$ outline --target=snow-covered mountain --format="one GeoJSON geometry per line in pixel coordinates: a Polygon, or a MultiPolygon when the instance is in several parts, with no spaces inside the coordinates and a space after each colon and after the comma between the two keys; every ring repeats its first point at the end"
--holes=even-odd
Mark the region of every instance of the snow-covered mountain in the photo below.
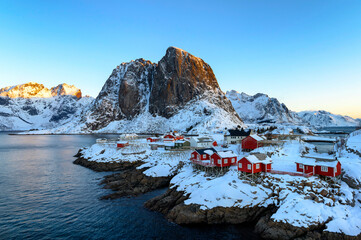
{"type": "Polygon", "coordinates": [[[93,100],[91,97],[81,97],[82,95],[81,90],[73,86],[62,84],[50,89],[44,87],[44,85],[32,82],[28,83],[4,88],[0,89],[0,130],[5,130],[9,131],[14,130],[47,129],[51,128],[71,122],[78,121],[90,105],[93,100]]]}
{"type": "Polygon", "coordinates": [[[234,108],[238,114],[245,123],[280,123],[301,124],[302,120],[293,112],[288,109],[285,104],[281,103],[275,98],[271,98],[265,94],[259,93],[253,96],[249,95],[245,93],[240,93],[234,90],[230,90],[232,91],[227,91],[226,95],[231,102],[234,108]]]}
{"type": "Polygon", "coordinates": [[[330,112],[319,110],[321,111],[303,111],[298,113],[298,116],[307,124],[314,127],[324,127],[343,126],[357,126],[360,124],[360,120],[352,118],[353,117],[339,115],[330,113],[330,112]]]}
{"type": "Polygon", "coordinates": [[[173,130],[192,132],[201,132],[235,126],[244,124],[233,108],[231,103],[220,89],[216,78],[210,66],[201,59],[179,48],[169,47],[164,57],[157,63],[141,59],[121,64],[115,68],[103,87],[90,109],[79,123],[71,123],[53,130],[53,132],[67,132],[71,133],[80,132],[162,132],[173,130]]]}
{"type": "Polygon", "coordinates": [[[5,87],[0,89],[0,96],[12,98],[48,98],[58,96],[62,96],[66,95],[75,96],[80,99],[82,96],[81,90],[77,88],[73,85],[69,85],[65,83],[59,85],[50,89],[46,88],[43,84],[39,84],[34,82],[30,82],[28,83],[5,87]]]}

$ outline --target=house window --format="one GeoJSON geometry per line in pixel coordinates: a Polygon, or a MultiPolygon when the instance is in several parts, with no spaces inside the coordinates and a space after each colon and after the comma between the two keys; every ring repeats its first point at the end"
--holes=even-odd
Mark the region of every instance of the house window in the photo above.
{"type": "Polygon", "coordinates": [[[203,154],[203,158],[206,158],[206,154],[203,154]]]}
{"type": "Polygon", "coordinates": [[[232,158],[231,161],[233,164],[235,162],[235,158],[232,158]]]}
{"type": "Polygon", "coordinates": [[[251,170],[251,164],[248,164],[247,167],[248,170],[251,170]]]}
{"type": "Polygon", "coordinates": [[[226,164],[228,164],[228,159],[225,159],[224,162],[226,164]]]}
{"type": "Polygon", "coordinates": [[[261,164],[256,164],[256,169],[259,169],[260,165],[261,164]]]}
{"type": "Polygon", "coordinates": [[[195,154],[192,154],[192,158],[196,157],[195,156],[195,154]]]}
{"type": "Polygon", "coordinates": [[[328,167],[324,166],[321,166],[321,171],[324,172],[328,172],[328,167]]]}
{"type": "Polygon", "coordinates": [[[222,160],[218,159],[218,164],[221,165],[221,161],[222,160]]]}
{"type": "Polygon", "coordinates": [[[299,168],[303,168],[303,164],[299,164],[299,168]]]}
{"type": "Polygon", "coordinates": [[[242,163],[239,163],[239,168],[242,168],[242,163]]]}

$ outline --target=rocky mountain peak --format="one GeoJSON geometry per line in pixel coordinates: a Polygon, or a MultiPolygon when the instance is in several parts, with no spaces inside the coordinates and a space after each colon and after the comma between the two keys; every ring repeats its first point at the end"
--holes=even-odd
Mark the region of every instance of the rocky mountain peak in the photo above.
{"type": "Polygon", "coordinates": [[[59,85],[50,89],[51,90],[51,94],[52,96],[56,96],[69,95],[76,96],[78,99],[82,97],[82,93],[80,89],[75,87],[74,85],[69,85],[65,83],[61,84],[59,84],[59,85]]]}
{"type": "Polygon", "coordinates": [[[262,93],[258,93],[252,96],[245,93],[239,93],[235,90],[231,90],[226,93],[227,97],[229,98],[238,114],[245,122],[250,123],[261,123],[265,122],[274,123],[289,123],[298,124],[302,121],[298,117],[296,113],[294,113],[287,108],[285,104],[281,103],[275,98],[271,98],[267,95],[262,93]]]}
{"type": "Polygon", "coordinates": [[[216,78],[210,66],[201,59],[181,49],[174,47],[169,47],[166,51],[165,56],[156,64],[141,58],[127,63],[123,63],[116,67],[104,85],[95,102],[90,116],[92,120],[88,121],[87,126],[92,130],[96,130],[104,127],[114,120],[121,120],[125,119],[130,120],[141,114],[147,113],[154,117],[163,117],[168,119],[175,115],[188,104],[204,99],[211,103],[228,112],[240,124],[242,123],[229,101],[220,89],[216,78]]]}

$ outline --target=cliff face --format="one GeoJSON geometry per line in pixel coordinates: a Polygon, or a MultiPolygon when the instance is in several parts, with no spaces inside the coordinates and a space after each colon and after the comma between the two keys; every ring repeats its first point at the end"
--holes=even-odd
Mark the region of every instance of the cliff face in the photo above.
{"type": "Polygon", "coordinates": [[[161,59],[156,68],[153,84],[150,97],[150,112],[154,115],[160,115],[166,117],[171,117],[178,109],[182,107],[191,100],[200,97],[209,90],[212,94],[222,96],[223,94],[220,90],[217,80],[210,66],[201,59],[194,56],[183,50],[173,47],[168,48],[165,56],[161,59]]]}
{"type": "MultiPolygon", "coordinates": [[[[194,111],[195,105],[200,104],[198,101],[203,101],[204,109],[204,114],[210,114],[214,113],[215,108],[219,108],[229,113],[231,120],[234,124],[243,124],[234,110],[231,104],[219,87],[218,83],[210,66],[201,59],[192,55],[185,51],[175,47],[171,47],[166,50],[166,55],[156,64],[146,60],[140,59],[119,65],[112,73],[108,79],[97,97],[86,121],[86,125],[89,130],[98,130],[107,126],[112,122],[124,120],[133,120],[141,115],[166,118],[167,119],[172,118],[185,108],[188,108],[187,113],[194,111]],[[208,108],[204,101],[212,105],[208,108]]],[[[190,128],[199,123],[192,122],[192,119],[187,119],[190,128]]]]}

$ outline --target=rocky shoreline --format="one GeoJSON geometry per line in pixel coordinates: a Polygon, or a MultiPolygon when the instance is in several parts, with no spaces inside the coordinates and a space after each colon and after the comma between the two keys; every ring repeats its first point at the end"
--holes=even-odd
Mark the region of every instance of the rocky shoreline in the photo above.
{"type": "Polygon", "coordinates": [[[73,156],[77,158],[73,163],[90,169],[94,171],[101,172],[108,172],[106,171],[119,172],[104,177],[100,184],[106,189],[110,189],[114,191],[113,193],[104,196],[100,199],[114,199],[122,197],[131,196],[135,196],[149,192],[158,189],[168,187],[171,177],[150,177],[143,174],[144,169],[140,170],[136,168],[145,162],[140,161],[130,162],[108,162],[106,163],[93,161],[83,158],[82,149],[80,149],[76,155],[73,156]]]}
{"type": "Polygon", "coordinates": [[[217,207],[205,210],[201,209],[200,205],[194,204],[187,205],[183,202],[188,199],[188,195],[181,191],[177,191],[175,187],[170,186],[170,181],[173,176],[165,177],[150,177],[145,175],[142,170],[136,168],[144,163],[142,161],[128,162],[111,162],[105,163],[93,161],[83,158],[82,149],[73,157],[78,157],[73,163],[86,167],[95,171],[121,171],[104,177],[100,184],[106,189],[110,189],[114,192],[104,196],[100,199],[114,199],[124,197],[140,195],[158,189],[168,187],[168,190],[163,194],[153,198],[143,204],[147,209],[161,213],[170,221],[180,225],[207,225],[224,224],[247,225],[254,226],[254,230],[261,237],[265,239],[356,239],[360,239],[360,236],[350,236],[340,233],[335,233],[324,231],[326,223],[324,223],[306,228],[302,227],[296,227],[286,223],[275,222],[271,219],[271,215],[277,210],[277,206],[273,205],[266,207],[256,205],[256,206],[246,208],[228,207],[217,207]]]}
{"type": "Polygon", "coordinates": [[[156,197],[147,201],[144,206],[150,210],[162,213],[167,219],[180,225],[197,225],[206,224],[210,225],[219,224],[249,224],[255,226],[255,232],[265,239],[327,239],[336,240],[343,239],[347,240],[356,239],[360,239],[360,236],[350,236],[343,234],[324,231],[326,223],[324,223],[306,228],[302,227],[296,227],[289,224],[278,222],[274,222],[271,218],[272,213],[276,211],[277,207],[273,205],[268,207],[256,206],[247,208],[227,207],[217,207],[205,210],[200,209],[200,206],[195,204],[185,205],[183,202],[189,198],[183,192],[179,192],[173,188],[169,188],[164,194],[156,197]]]}

